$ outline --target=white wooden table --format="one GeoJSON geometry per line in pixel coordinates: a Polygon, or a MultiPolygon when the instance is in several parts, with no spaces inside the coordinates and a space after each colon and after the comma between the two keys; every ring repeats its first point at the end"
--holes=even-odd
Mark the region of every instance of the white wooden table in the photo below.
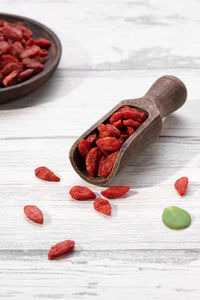
{"type": "MultiPolygon", "coordinates": [[[[60,37],[63,47],[62,60],[56,73],[45,85],[32,94],[20,100],[0,106],[0,299],[59,299],[144,300],[148,299],[169,300],[200,299],[200,117],[200,36],[199,1],[133,0],[55,0],[28,0],[12,1],[2,0],[0,5],[1,11],[24,15],[35,19],[52,28],[60,37]],[[113,208],[113,217],[107,218],[95,212],[90,201],[86,202],[72,201],[67,193],[74,184],[87,185],[73,170],[68,159],[68,152],[73,142],[79,135],[119,101],[123,99],[142,96],[157,78],[166,74],[176,75],[184,81],[188,89],[188,99],[185,106],[165,120],[161,137],[117,176],[112,185],[130,185],[132,189],[128,197],[111,201],[113,208]],[[164,226],[161,220],[162,210],[172,204],[186,209],[192,214],[192,224],[188,229],[181,231],[173,231],[164,226]],[[76,240],[76,249],[72,254],[58,260],[48,261],[47,252],[53,244],[66,239],[76,240]],[[36,205],[42,209],[45,215],[44,226],[38,226],[26,220],[23,213],[23,206],[29,204],[36,205]],[[34,175],[34,168],[44,165],[55,171],[62,179],[60,183],[49,183],[38,180],[34,175]],[[179,197],[173,187],[174,181],[181,176],[188,176],[190,181],[188,192],[184,198],[179,197]]],[[[99,193],[101,188],[92,186],[93,191],[99,193]]]]}

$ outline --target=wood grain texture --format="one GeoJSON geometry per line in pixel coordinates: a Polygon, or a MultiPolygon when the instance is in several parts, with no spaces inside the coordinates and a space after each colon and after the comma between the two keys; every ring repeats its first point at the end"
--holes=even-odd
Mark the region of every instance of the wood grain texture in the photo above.
{"type": "Polygon", "coordinates": [[[18,101],[0,106],[0,192],[0,299],[35,300],[56,299],[141,300],[188,300],[199,300],[200,250],[200,240],[199,236],[200,222],[199,196],[200,186],[200,124],[199,113],[200,45],[197,32],[200,28],[199,17],[199,0],[184,1],[144,0],[140,1],[126,0],[102,0],[92,1],[70,0],[66,1],[36,0],[11,2],[7,0],[1,0],[1,11],[19,14],[36,19],[53,29],[59,36],[63,44],[63,55],[59,68],[50,80],[32,94],[18,101]],[[68,159],[68,152],[75,139],[122,99],[136,98],[141,96],[157,78],[166,74],[174,75],[182,79],[188,90],[188,100],[181,109],[164,120],[161,137],[116,176],[113,184],[131,185],[131,192],[122,199],[111,200],[114,215],[109,219],[93,210],[91,201],[81,202],[70,199],[68,192],[73,184],[83,184],[91,187],[99,195],[101,188],[92,186],[84,182],[73,170],[68,159]],[[188,229],[181,231],[171,231],[161,223],[162,210],[169,205],[181,206],[192,214],[192,224],[188,229]],[[50,246],[64,239],[73,239],[77,242],[74,253],[54,261],[47,261],[47,254],[50,246]],[[29,204],[38,205],[44,212],[45,219],[44,226],[30,223],[23,215],[23,206],[29,204]],[[40,165],[45,165],[55,171],[62,179],[60,183],[43,182],[35,178],[33,170],[40,165]],[[181,176],[188,176],[190,181],[187,195],[183,198],[179,197],[173,187],[174,181],[181,176]]]}

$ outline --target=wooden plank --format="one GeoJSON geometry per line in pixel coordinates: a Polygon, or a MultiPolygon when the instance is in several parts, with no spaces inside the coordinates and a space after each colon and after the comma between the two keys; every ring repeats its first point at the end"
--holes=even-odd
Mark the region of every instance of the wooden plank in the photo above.
{"type": "Polygon", "coordinates": [[[144,251],[137,251],[77,251],[70,255],[66,258],[46,263],[46,256],[44,252],[34,251],[20,252],[22,251],[12,251],[5,253],[0,252],[1,280],[1,287],[0,298],[5,299],[11,297],[15,299],[24,299],[28,297],[30,299],[99,299],[121,299],[125,297],[130,300],[134,298],[136,300],[148,298],[153,299],[176,299],[178,300],[191,298],[197,300],[200,291],[198,277],[200,265],[200,255],[199,251],[189,250],[185,251],[181,250],[177,251],[154,251],[150,250],[144,251]]]}
{"type": "MultiPolygon", "coordinates": [[[[46,83],[46,85],[29,96],[17,101],[1,106],[0,110],[0,139],[43,137],[77,137],[103,115],[120,101],[124,99],[135,98],[143,96],[156,79],[163,75],[167,74],[169,70],[142,71],[138,71],[88,72],[81,72],[62,70],[58,71],[53,78],[46,83]],[[96,113],[87,113],[91,111],[96,113]]],[[[175,113],[171,115],[165,120],[162,135],[188,137],[199,137],[199,128],[200,124],[198,113],[199,109],[198,92],[197,87],[199,79],[197,70],[182,72],[175,70],[170,74],[175,74],[184,81],[188,89],[188,99],[185,105],[175,113]]]]}

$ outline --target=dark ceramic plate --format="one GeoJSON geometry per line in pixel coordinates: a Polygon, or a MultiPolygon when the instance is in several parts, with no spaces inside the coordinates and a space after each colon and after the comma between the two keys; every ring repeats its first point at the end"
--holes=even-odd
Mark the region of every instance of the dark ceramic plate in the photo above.
{"type": "Polygon", "coordinates": [[[33,33],[33,38],[45,38],[51,41],[51,45],[48,49],[49,54],[44,64],[45,69],[40,73],[25,81],[16,85],[9,87],[4,88],[0,88],[0,103],[3,103],[12,100],[16,99],[30,93],[36,89],[49,79],[58,66],[60,60],[62,49],[60,41],[56,35],[52,30],[40,23],[31,19],[25,17],[9,14],[4,13],[0,13],[0,18],[7,21],[11,23],[18,22],[18,21],[23,22],[25,26],[29,28],[33,33]]]}

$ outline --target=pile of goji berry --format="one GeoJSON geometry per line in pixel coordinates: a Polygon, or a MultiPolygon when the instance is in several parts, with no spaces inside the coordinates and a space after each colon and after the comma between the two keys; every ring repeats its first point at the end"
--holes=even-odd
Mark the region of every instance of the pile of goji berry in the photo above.
{"type": "Polygon", "coordinates": [[[103,124],[99,124],[97,129],[85,139],[81,140],[78,145],[78,150],[80,155],[82,159],[84,159],[87,172],[92,176],[107,177],[110,173],[112,169],[120,149],[124,143],[134,132],[147,118],[146,114],[132,107],[124,106],[116,112],[103,124]]]}
{"type": "Polygon", "coordinates": [[[41,38],[33,39],[33,34],[31,30],[24,26],[22,22],[17,22],[12,24],[4,20],[0,20],[0,87],[8,87],[14,85],[23,81],[44,70],[44,66],[45,58],[48,54],[47,48],[52,44],[49,40],[41,38]]]}

